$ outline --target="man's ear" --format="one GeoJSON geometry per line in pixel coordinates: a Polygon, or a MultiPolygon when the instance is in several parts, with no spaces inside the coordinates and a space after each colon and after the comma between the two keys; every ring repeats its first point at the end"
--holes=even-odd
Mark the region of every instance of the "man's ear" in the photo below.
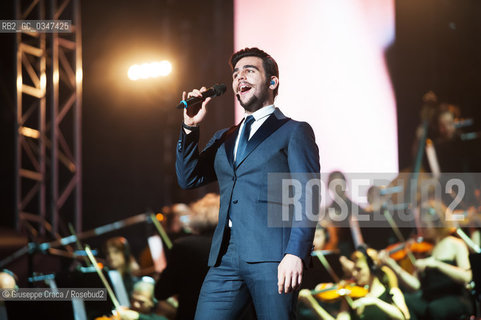
{"type": "Polygon", "coordinates": [[[273,76],[272,75],[269,83],[269,88],[273,90],[277,87],[279,81],[277,77],[273,76]]]}

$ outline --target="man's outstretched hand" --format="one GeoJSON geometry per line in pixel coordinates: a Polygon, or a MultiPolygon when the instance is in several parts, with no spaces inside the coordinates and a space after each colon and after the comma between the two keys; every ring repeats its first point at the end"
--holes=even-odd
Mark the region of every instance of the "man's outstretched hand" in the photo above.
{"type": "Polygon", "coordinates": [[[278,267],[278,294],[287,293],[297,290],[300,286],[302,281],[303,265],[301,258],[295,255],[290,254],[286,254],[280,263],[278,267]]]}

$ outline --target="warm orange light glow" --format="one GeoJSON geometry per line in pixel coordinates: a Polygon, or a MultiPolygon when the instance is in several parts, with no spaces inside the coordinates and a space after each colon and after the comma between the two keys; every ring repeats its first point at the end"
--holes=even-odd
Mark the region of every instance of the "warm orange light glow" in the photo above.
{"type": "Polygon", "coordinates": [[[163,221],[164,219],[164,215],[161,213],[157,213],[156,215],[156,219],[159,221],[163,221]]]}
{"type": "Polygon", "coordinates": [[[83,82],[82,81],[83,77],[83,73],[82,69],[78,69],[80,70],[77,70],[76,75],[76,79],[77,83],[83,82]]]}
{"type": "Polygon", "coordinates": [[[47,83],[47,81],[46,74],[42,73],[44,74],[41,74],[40,79],[40,89],[43,91],[41,92],[45,92],[46,87],[47,83]]]}
{"type": "Polygon", "coordinates": [[[103,263],[99,262],[97,262],[97,267],[98,265],[99,269],[103,269],[104,267],[103,263]]]}
{"type": "Polygon", "coordinates": [[[165,60],[163,61],[149,63],[145,63],[140,65],[136,64],[130,67],[128,71],[128,75],[129,79],[134,81],[142,79],[147,79],[151,78],[164,77],[170,74],[172,70],[172,64],[168,61],[165,60]]]}
{"type": "Polygon", "coordinates": [[[23,136],[32,138],[37,139],[40,137],[40,131],[27,127],[22,126],[22,127],[19,128],[19,131],[23,136]]]}

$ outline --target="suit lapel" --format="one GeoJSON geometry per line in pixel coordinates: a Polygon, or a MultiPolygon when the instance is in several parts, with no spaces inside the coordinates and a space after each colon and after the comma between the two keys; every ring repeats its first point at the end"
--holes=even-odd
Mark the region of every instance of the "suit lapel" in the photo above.
{"type": "MultiPolygon", "coordinates": [[[[266,120],[256,132],[249,140],[246,147],[243,158],[236,161],[236,168],[243,162],[256,147],[274,132],[286,122],[290,119],[288,118],[278,119],[274,111],[266,120]]],[[[235,145],[235,139],[233,139],[234,143],[235,145]]],[[[232,156],[233,158],[233,152],[231,152],[232,156]]],[[[236,134],[232,136],[237,136],[236,134]]]]}
{"type": "Polygon", "coordinates": [[[240,125],[242,122],[239,123],[239,124],[230,128],[227,133],[226,132],[227,137],[224,144],[225,148],[225,151],[230,165],[233,169],[234,156],[233,156],[236,138],[237,137],[240,125]]]}

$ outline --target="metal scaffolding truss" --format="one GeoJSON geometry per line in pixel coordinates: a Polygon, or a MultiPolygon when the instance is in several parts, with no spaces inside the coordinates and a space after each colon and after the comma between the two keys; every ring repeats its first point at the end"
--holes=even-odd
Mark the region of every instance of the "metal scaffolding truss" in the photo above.
{"type": "Polygon", "coordinates": [[[17,69],[16,90],[17,127],[16,135],[16,225],[19,230],[26,227],[33,236],[45,232],[45,227],[53,234],[59,234],[60,220],[74,224],[77,231],[82,230],[81,171],[81,105],[82,83],[82,62],[80,12],[80,0],[16,0],[16,20],[72,20],[71,33],[16,33],[16,65],[17,69]]]}

